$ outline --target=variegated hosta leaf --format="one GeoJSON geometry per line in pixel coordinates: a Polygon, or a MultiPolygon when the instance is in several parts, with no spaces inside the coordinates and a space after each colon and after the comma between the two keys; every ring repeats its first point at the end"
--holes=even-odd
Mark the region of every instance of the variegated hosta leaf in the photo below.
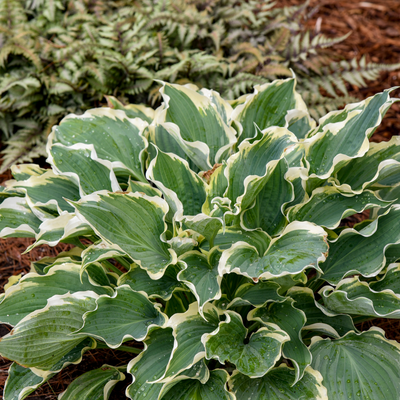
{"type": "Polygon", "coordinates": [[[77,144],[71,147],[68,147],[58,143],[53,145],[49,149],[49,157],[47,161],[51,164],[54,170],[58,173],[70,177],[79,186],[81,195],[89,194],[101,190],[118,191],[120,188],[114,173],[111,167],[111,162],[99,160],[95,151],[93,145],[77,144]]]}
{"type": "Polygon", "coordinates": [[[124,111],[127,117],[131,119],[135,118],[139,118],[149,123],[153,120],[154,116],[154,111],[152,108],[141,105],[131,104],[123,105],[119,100],[112,96],[107,95],[109,96],[105,96],[108,104],[111,109],[120,110],[124,111]]]}
{"type": "Polygon", "coordinates": [[[81,253],[82,259],[82,270],[86,269],[88,265],[105,260],[115,257],[123,257],[126,253],[122,251],[116,246],[114,247],[109,245],[105,242],[100,242],[100,243],[89,246],[81,253]]]}
{"type": "Polygon", "coordinates": [[[223,223],[220,218],[210,217],[204,214],[200,213],[194,217],[185,217],[182,221],[185,227],[189,229],[193,230],[204,236],[209,243],[211,243],[210,247],[214,247],[213,246],[214,239],[218,232],[222,227],[223,223]]]}
{"type": "MultiPolygon", "coordinates": [[[[0,186],[0,203],[2,203],[6,198],[15,197],[23,198],[24,196],[24,194],[22,190],[20,189],[11,189],[13,188],[8,189],[4,186],[0,186]]],[[[7,184],[7,181],[3,183],[7,184]]]]}
{"type": "Polygon", "coordinates": [[[217,254],[220,250],[216,249],[210,253],[208,257],[197,251],[187,252],[178,259],[184,263],[185,267],[178,275],[178,280],[185,283],[185,285],[189,287],[199,303],[199,309],[201,314],[205,303],[214,299],[217,299],[221,297],[221,286],[220,288],[222,277],[218,273],[218,265],[219,255],[217,254]]]}
{"type": "Polygon", "coordinates": [[[90,290],[98,294],[112,294],[112,289],[91,284],[87,273],[80,274],[80,265],[71,263],[62,263],[64,264],[54,266],[48,271],[46,275],[42,275],[32,272],[24,276],[17,284],[12,286],[5,292],[5,296],[0,304],[0,321],[14,326],[30,313],[45,307],[49,298],[55,295],[62,295],[67,293],[71,293],[90,290]]]}
{"type": "Polygon", "coordinates": [[[290,341],[284,343],[282,351],[283,355],[292,361],[295,367],[296,372],[295,376],[294,383],[298,382],[303,376],[305,369],[311,364],[311,355],[301,338],[301,331],[307,321],[306,316],[303,312],[297,309],[293,305],[294,301],[291,299],[286,299],[285,301],[277,303],[269,303],[263,307],[253,309],[248,316],[248,320],[257,320],[268,326],[271,324],[276,325],[290,336],[290,341]]]}
{"type": "Polygon", "coordinates": [[[233,109],[231,105],[227,101],[223,99],[219,93],[214,90],[211,90],[203,88],[198,92],[207,97],[211,101],[212,105],[218,113],[220,117],[221,117],[225,124],[228,124],[232,117],[233,109]]]}
{"type": "Polygon", "coordinates": [[[27,180],[32,176],[39,176],[47,172],[49,170],[47,169],[41,168],[39,165],[35,164],[18,164],[20,165],[15,165],[11,166],[11,172],[14,179],[18,181],[23,181],[27,180]]]}
{"type": "Polygon", "coordinates": [[[30,314],[21,320],[10,333],[3,337],[0,343],[0,353],[5,357],[12,360],[25,367],[33,367],[43,370],[51,370],[51,368],[81,342],[86,338],[83,336],[70,335],[83,326],[83,314],[87,311],[95,309],[95,298],[99,296],[90,291],[73,293],[72,295],[68,293],[61,296],[57,295],[50,298],[45,307],[30,314]]]}
{"type": "Polygon", "coordinates": [[[24,181],[7,181],[7,188],[15,188],[22,189],[26,195],[25,197],[29,205],[41,219],[47,218],[51,218],[55,215],[61,214],[64,211],[73,212],[74,208],[63,199],[75,200],[80,199],[79,189],[74,182],[64,176],[57,176],[50,170],[43,174],[36,176],[32,176],[28,179],[24,181]]]}
{"type": "MultiPolygon", "coordinates": [[[[114,272],[110,272],[99,263],[95,263],[87,266],[84,271],[88,272],[90,282],[97,286],[108,286],[112,287],[116,286],[117,281],[118,277],[114,272]]],[[[81,268],[81,276],[83,272],[81,268]]]]}
{"type": "Polygon", "coordinates": [[[136,118],[128,118],[125,112],[106,108],[100,108],[87,111],[81,116],[71,115],[63,119],[59,125],[54,127],[50,140],[55,144],[60,143],[65,146],[72,146],[78,144],[92,144],[99,158],[111,162],[113,169],[125,171],[137,180],[146,182],[143,172],[142,162],[143,152],[147,145],[146,139],[142,136],[142,132],[147,125],[142,119],[136,118]]]}
{"type": "MultiPolygon", "coordinates": [[[[8,282],[4,285],[4,291],[6,291],[11,287],[17,284],[20,280],[22,276],[22,272],[21,274],[15,275],[13,275],[8,278],[8,282]]],[[[6,293],[2,293],[1,296],[1,302],[4,298],[6,293]]]]}
{"type": "Polygon", "coordinates": [[[256,197],[254,205],[243,213],[242,218],[242,225],[247,229],[255,229],[260,228],[271,236],[276,235],[283,229],[287,222],[283,212],[283,207],[294,198],[293,189],[292,185],[284,178],[288,170],[288,166],[285,159],[281,159],[268,176],[264,185],[256,197]]]}
{"type": "Polygon", "coordinates": [[[35,216],[24,198],[16,197],[11,197],[4,200],[0,205],[0,238],[15,237],[35,237],[36,233],[39,232],[39,228],[41,221],[35,216]]]}
{"type": "Polygon", "coordinates": [[[169,318],[178,313],[184,313],[189,309],[190,304],[197,301],[194,295],[189,291],[175,291],[170,298],[166,303],[165,307],[164,312],[169,318]]]}
{"type": "Polygon", "coordinates": [[[169,264],[173,263],[176,254],[170,250],[169,246],[161,239],[167,227],[164,220],[168,207],[165,201],[157,197],[151,197],[137,193],[122,194],[118,193],[111,194],[99,193],[82,198],[79,202],[73,203],[79,213],[93,228],[103,240],[117,246],[126,253],[136,262],[149,272],[153,279],[160,278],[169,264]]]}
{"type": "MultiPolygon", "coordinates": [[[[264,253],[268,247],[271,241],[271,239],[269,235],[262,231],[254,230],[256,231],[247,231],[239,228],[227,227],[219,232],[214,239],[214,246],[217,246],[221,249],[225,250],[230,248],[237,242],[243,242],[255,247],[259,253],[264,253]]],[[[209,243],[206,241],[201,244],[201,248],[205,250],[209,250],[209,243]]]]}
{"type": "Polygon", "coordinates": [[[299,139],[304,139],[310,131],[310,130],[315,128],[316,123],[309,115],[308,111],[301,109],[295,109],[287,111],[285,118],[286,123],[285,126],[289,130],[299,139]]]}
{"type": "Polygon", "coordinates": [[[254,281],[244,276],[235,273],[231,274],[224,274],[221,284],[221,288],[223,293],[221,299],[212,302],[222,310],[226,309],[229,302],[235,299],[235,294],[238,288],[247,283],[251,283],[254,281]]]}
{"type": "Polygon", "coordinates": [[[307,172],[308,176],[308,172],[304,165],[305,151],[304,147],[302,143],[297,143],[285,149],[284,153],[284,157],[289,167],[289,168],[300,169],[305,169],[307,172]]]}
{"type": "MultiPolygon", "coordinates": [[[[210,375],[210,371],[207,366],[203,357],[202,359],[190,367],[174,377],[171,381],[176,383],[177,381],[187,379],[195,379],[199,380],[203,385],[209,379],[210,375]]],[[[163,390],[168,386],[169,385],[164,385],[163,390]]]]}
{"type": "Polygon", "coordinates": [[[376,276],[385,265],[385,250],[390,244],[394,244],[400,242],[400,231],[398,227],[400,223],[400,206],[394,205],[386,214],[382,216],[373,224],[367,226],[359,232],[353,229],[347,229],[343,231],[337,239],[330,243],[329,256],[325,262],[320,265],[324,273],[323,279],[331,283],[336,284],[344,277],[358,273],[366,277],[376,276]]]}
{"type": "MultiPolygon", "coordinates": [[[[107,293],[111,294],[114,292],[110,289],[112,283],[114,283],[112,277],[99,263],[93,263],[85,266],[85,268],[82,267],[80,253],[81,255],[81,250],[76,247],[69,251],[60,253],[58,257],[43,257],[40,261],[32,262],[32,271],[34,271],[40,275],[44,275],[48,273],[50,269],[56,266],[71,263],[77,265],[80,269],[80,276],[81,281],[85,281],[83,277],[87,274],[90,283],[95,286],[104,286],[109,288],[102,288],[108,290],[98,293],[103,294],[107,293]]],[[[93,290],[97,292],[99,289],[93,290]]]]}
{"type": "Polygon", "coordinates": [[[293,188],[293,193],[294,199],[286,205],[286,208],[297,205],[298,204],[307,201],[309,197],[306,191],[306,183],[308,178],[308,174],[306,168],[290,168],[288,172],[286,173],[285,178],[287,180],[292,184],[293,188]]]}
{"type": "Polygon", "coordinates": [[[128,183],[128,187],[126,191],[129,192],[141,192],[151,197],[155,196],[162,197],[162,193],[157,189],[153,187],[150,183],[146,183],[138,181],[134,181],[130,178],[129,177],[128,183]]]}
{"type": "Polygon", "coordinates": [[[393,294],[392,290],[376,291],[371,289],[367,282],[360,282],[358,277],[354,277],[342,280],[335,288],[329,286],[322,288],[319,292],[323,300],[324,305],[330,310],[339,313],[343,313],[353,315],[361,315],[379,318],[391,318],[400,319],[400,295],[393,294]]]}
{"type": "Polygon", "coordinates": [[[309,221],[329,229],[334,229],[339,225],[341,220],[349,216],[373,207],[387,207],[392,203],[380,200],[372,191],[365,191],[360,194],[341,193],[337,188],[329,186],[324,186],[314,190],[311,197],[307,202],[299,204],[290,209],[288,213],[288,217],[289,221],[309,221]]]}
{"type": "Polygon", "coordinates": [[[180,270],[178,266],[172,265],[167,268],[163,276],[159,279],[155,280],[150,277],[147,272],[138,266],[133,264],[128,272],[122,275],[118,280],[118,286],[125,285],[129,285],[134,291],[146,293],[149,298],[161,298],[165,300],[169,300],[176,289],[182,289],[183,285],[177,279],[177,275],[180,270]]]}
{"type": "Polygon", "coordinates": [[[364,157],[352,159],[338,171],[335,177],[336,184],[342,187],[347,188],[354,192],[360,192],[366,187],[372,183],[379,181],[381,176],[385,175],[385,171],[394,166],[399,170],[398,165],[400,161],[400,138],[397,136],[393,136],[389,142],[374,143],[370,143],[370,148],[364,157]]]}
{"type": "Polygon", "coordinates": [[[226,124],[215,106],[208,97],[188,87],[164,83],[163,87],[160,91],[163,97],[165,105],[165,122],[174,122],[180,129],[180,135],[183,140],[189,142],[200,142],[205,143],[208,147],[205,160],[208,165],[207,169],[202,168],[205,165],[198,165],[199,168],[205,170],[211,169],[214,164],[219,162],[220,158],[231,148],[236,141],[235,133],[234,129],[226,124]]]}
{"type": "Polygon", "coordinates": [[[90,235],[94,235],[92,228],[87,224],[81,220],[74,214],[65,213],[53,219],[45,219],[39,227],[39,232],[36,236],[36,241],[25,250],[28,252],[34,248],[43,244],[46,244],[50,246],[55,246],[62,241],[67,241],[79,236],[90,235]]]}
{"type": "Polygon", "coordinates": [[[397,294],[400,294],[400,263],[390,264],[384,276],[380,280],[376,281],[372,281],[369,285],[372,290],[377,291],[390,290],[397,294]]]}
{"type": "Polygon", "coordinates": [[[386,165],[386,167],[381,170],[379,175],[376,180],[376,182],[371,183],[367,188],[376,189],[380,189],[384,188],[385,189],[394,188],[394,186],[398,185],[400,181],[400,162],[396,161],[392,161],[386,165]]]}
{"type": "Polygon", "coordinates": [[[323,380],[323,384],[327,389],[329,399],[375,399],[396,400],[400,398],[400,382],[398,378],[400,371],[399,358],[400,354],[399,343],[387,340],[384,335],[383,331],[378,328],[373,327],[369,331],[358,334],[351,332],[342,338],[334,340],[318,338],[314,339],[310,348],[313,358],[312,367],[321,373],[323,380]]]}
{"type": "Polygon", "coordinates": [[[269,281],[272,282],[277,283],[280,287],[278,291],[278,295],[283,295],[287,293],[288,290],[294,286],[305,286],[308,280],[307,276],[305,272],[300,272],[302,273],[291,275],[285,275],[281,277],[275,278],[269,281]]]}
{"type": "Polygon", "coordinates": [[[205,348],[202,342],[202,336],[215,330],[218,326],[219,321],[217,311],[212,306],[208,305],[205,309],[204,313],[208,320],[199,314],[197,303],[192,303],[187,311],[181,314],[174,314],[167,324],[173,329],[174,341],[174,349],[164,375],[162,377],[162,382],[168,382],[177,375],[186,370],[205,357],[205,348]]]}
{"type": "Polygon", "coordinates": [[[225,311],[226,320],[220,323],[218,329],[211,333],[203,336],[202,340],[205,345],[207,359],[215,358],[221,363],[228,361],[234,364],[240,372],[252,378],[260,377],[266,374],[280,357],[283,343],[287,342],[290,338],[286,332],[269,327],[262,328],[252,334],[249,339],[247,344],[244,343],[248,333],[248,331],[243,324],[241,316],[235,312],[231,311],[225,311]]]}
{"type": "Polygon", "coordinates": [[[125,375],[116,368],[108,365],[103,365],[101,368],[87,372],[77,378],[68,386],[67,390],[59,395],[58,400],[92,399],[94,400],[101,399],[108,400],[111,392],[116,383],[125,379],[125,375]]]}
{"type": "Polygon", "coordinates": [[[181,256],[187,252],[192,251],[198,244],[198,242],[192,238],[194,237],[198,238],[194,233],[194,232],[187,231],[180,234],[183,236],[176,236],[166,242],[171,246],[171,249],[176,253],[177,257],[181,256]],[[186,237],[186,235],[190,236],[192,237],[186,237]]]}
{"type": "Polygon", "coordinates": [[[22,400],[56,374],[60,370],[71,364],[77,364],[82,360],[82,356],[85,351],[96,348],[96,344],[94,340],[89,337],[81,342],[73,349],[63,357],[54,365],[50,369],[50,371],[44,371],[33,368],[32,370],[24,367],[16,363],[12,363],[8,372],[8,377],[4,389],[4,400],[22,400]]]}
{"type": "Polygon", "coordinates": [[[217,164],[210,170],[205,172],[202,177],[209,183],[206,187],[206,200],[202,207],[202,212],[208,215],[214,214],[214,212],[219,212],[219,211],[212,202],[214,198],[222,198],[226,190],[228,183],[227,179],[224,173],[226,167],[226,163],[221,164],[217,164]]]}
{"type": "Polygon", "coordinates": [[[157,399],[160,392],[164,384],[160,383],[151,383],[161,378],[164,374],[174,346],[174,338],[172,334],[172,329],[168,328],[164,329],[157,329],[151,332],[148,337],[144,342],[145,348],[139,355],[131,360],[128,365],[127,370],[133,377],[133,383],[129,385],[126,391],[126,395],[133,400],[141,400],[145,398],[152,399],[157,399]]]}
{"type": "Polygon", "coordinates": [[[322,382],[322,377],[320,373],[310,367],[306,368],[302,379],[293,385],[296,373],[294,369],[288,368],[286,364],[281,364],[280,366],[271,370],[261,378],[252,379],[236,371],[234,371],[229,381],[229,386],[235,395],[237,400],[247,400],[252,399],[267,400],[297,400],[301,399],[308,400],[328,400],[327,391],[322,382]]]}
{"type": "Polygon", "coordinates": [[[4,389],[3,395],[5,400],[22,400],[39,387],[47,380],[35,374],[29,369],[21,366],[14,362],[11,365],[8,371],[8,377],[4,389]]]}
{"type": "Polygon", "coordinates": [[[243,242],[236,242],[230,249],[223,251],[219,265],[219,271],[220,275],[232,272],[237,272],[251,278],[271,278],[288,274],[296,274],[302,271],[307,267],[311,267],[319,270],[318,262],[325,260],[328,247],[326,240],[327,235],[322,228],[307,222],[294,222],[288,225],[280,237],[272,239],[268,249],[264,254],[260,254],[255,247],[243,242]]]}
{"type": "Polygon", "coordinates": [[[32,371],[36,374],[46,378],[49,374],[53,374],[54,372],[58,372],[62,369],[71,364],[76,364],[81,363],[84,352],[96,348],[96,341],[93,339],[88,337],[81,341],[70,351],[59,360],[48,370],[41,370],[36,368],[32,368],[32,371]]]}
{"type": "Polygon", "coordinates": [[[368,139],[373,133],[375,129],[381,122],[382,118],[388,109],[396,101],[390,98],[390,90],[386,90],[382,93],[380,93],[361,102],[347,105],[343,111],[334,111],[321,118],[313,136],[303,142],[306,149],[306,157],[310,167],[310,175],[324,179],[328,178],[334,172],[335,168],[339,169],[341,164],[353,158],[362,156],[369,150],[369,143],[368,139]]]}
{"type": "MultiPolygon", "coordinates": [[[[213,208],[210,214],[211,217],[224,218],[226,226],[234,225],[234,226],[238,225],[238,219],[237,214],[232,213],[232,201],[225,197],[217,197],[211,200],[211,204],[213,208]]],[[[203,209],[206,207],[207,201],[204,205],[203,209]]]]}
{"type": "Polygon", "coordinates": [[[35,272],[40,275],[44,275],[48,272],[50,268],[56,265],[64,263],[69,263],[69,262],[80,265],[82,249],[78,248],[79,247],[75,247],[71,249],[71,250],[59,253],[57,256],[53,257],[46,256],[42,258],[31,263],[31,272],[35,272]]]}
{"type": "MultiPolygon", "coordinates": [[[[190,167],[194,172],[198,172],[200,170],[208,170],[209,168],[208,156],[209,152],[208,146],[204,143],[198,141],[194,142],[183,140],[180,131],[179,126],[171,122],[163,123],[155,123],[153,122],[146,130],[148,141],[165,153],[172,153],[187,161],[190,167]]],[[[155,158],[157,153],[155,146],[149,146],[148,151],[150,159],[155,158]]]]}
{"type": "Polygon", "coordinates": [[[254,137],[255,132],[254,123],[261,129],[264,129],[273,126],[278,126],[283,127],[286,123],[285,118],[288,111],[293,109],[306,110],[306,106],[300,95],[295,90],[295,78],[290,78],[285,80],[279,80],[259,86],[254,86],[254,93],[249,95],[245,95],[238,99],[239,105],[237,105],[233,112],[232,119],[237,119],[241,124],[243,128],[243,132],[240,138],[241,141],[245,139],[254,137]]]}
{"type": "Polygon", "coordinates": [[[377,190],[377,194],[384,200],[389,201],[395,201],[399,199],[400,199],[400,184],[397,184],[390,187],[386,187],[380,188],[377,190]]]}
{"type": "Polygon", "coordinates": [[[250,207],[258,194],[267,182],[277,162],[283,155],[285,149],[297,142],[295,136],[285,128],[273,127],[261,131],[257,130],[258,134],[256,138],[252,140],[248,139],[241,143],[237,152],[227,160],[227,166],[224,173],[228,181],[228,187],[224,196],[231,200],[232,204],[236,204],[244,210],[250,207]]]}
{"type": "Polygon", "coordinates": [[[268,302],[283,301],[285,298],[279,295],[278,292],[280,285],[274,282],[268,281],[260,281],[255,284],[252,282],[248,282],[243,284],[238,287],[234,295],[234,299],[228,304],[227,308],[239,307],[246,305],[251,305],[257,307],[261,306],[268,302]]]}
{"type": "Polygon", "coordinates": [[[165,389],[163,389],[160,400],[188,400],[193,399],[212,400],[216,399],[221,400],[235,400],[235,396],[227,390],[227,383],[229,376],[225,370],[217,369],[210,372],[210,376],[206,383],[202,383],[197,379],[192,379],[180,380],[176,382],[174,381],[167,385],[165,389]]]}
{"type": "Polygon", "coordinates": [[[287,294],[289,296],[295,301],[294,306],[298,309],[302,310],[306,316],[306,323],[302,330],[316,331],[320,334],[328,335],[329,337],[338,338],[344,335],[350,331],[355,331],[356,329],[350,316],[345,314],[337,314],[327,309],[315,300],[313,291],[311,289],[304,287],[292,287],[287,294]]]}
{"type": "Polygon", "coordinates": [[[160,190],[163,194],[170,208],[169,217],[170,221],[174,217],[179,220],[185,215],[196,215],[200,213],[203,204],[206,198],[205,184],[201,178],[191,170],[186,161],[171,153],[164,153],[158,149],[156,157],[152,161],[146,175],[160,190]]]}
{"type": "Polygon", "coordinates": [[[80,335],[88,336],[100,339],[106,342],[109,347],[113,348],[117,348],[125,341],[129,339],[134,339],[141,342],[146,337],[149,330],[154,326],[163,326],[166,322],[167,318],[163,313],[159,311],[159,306],[154,304],[144,295],[131,289],[127,284],[117,288],[113,296],[100,296],[96,301],[96,309],[85,314],[83,327],[79,331],[80,335]]]}

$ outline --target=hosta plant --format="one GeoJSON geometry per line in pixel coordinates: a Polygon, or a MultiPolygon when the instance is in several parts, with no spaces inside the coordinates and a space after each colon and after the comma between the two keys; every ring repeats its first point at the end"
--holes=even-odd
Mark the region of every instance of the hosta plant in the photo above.
{"type": "Polygon", "coordinates": [[[400,318],[400,141],[398,137],[379,145],[368,140],[395,99],[390,97],[390,90],[326,115],[317,122],[311,119],[302,98],[296,93],[294,77],[255,87],[254,92],[227,103],[216,91],[162,83],[163,104],[156,110],[134,105],[125,106],[110,98],[113,108],[97,108],[79,116],[71,114],[54,127],[47,143],[49,170],[31,164],[12,167],[13,177],[1,193],[1,237],[23,236],[36,238],[33,247],[45,244],[70,243],[75,246],[68,252],[33,262],[31,272],[21,278],[12,277],[0,299],[0,322],[14,327],[0,342],[0,355],[13,361],[4,392],[4,400],[22,399],[65,367],[80,362],[85,351],[96,348],[109,348],[132,353],[132,359],[127,366],[107,365],[82,375],[69,386],[59,399],[107,399],[116,382],[131,379],[125,395],[130,399],[331,399],[400,399],[400,345],[376,327],[361,331],[361,322],[377,318],[400,318]],[[350,228],[343,223],[344,218],[369,210],[369,218],[350,228]]]}

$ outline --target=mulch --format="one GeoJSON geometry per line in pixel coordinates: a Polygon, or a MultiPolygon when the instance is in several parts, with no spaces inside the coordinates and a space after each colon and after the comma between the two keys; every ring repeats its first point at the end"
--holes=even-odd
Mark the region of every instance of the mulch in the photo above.
{"type": "MultiPolygon", "coordinates": [[[[365,55],[367,60],[376,63],[400,63],[400,0],[381,0],[359,1],[337,0],[310,0],[308,9],[311,13],[305,22],[306,26],[313,29],[317,26],[321,32],[329,36],[337,37],[351,31],[352,33],[345,41],[335,46],[335,50],[343,59],[360,58],[365,55]]],[[[54,377],[27,398],[31,400],[54,400],[68,385],[74,379],[86,371],[101,367],[103,364],[124,365],[132,358],[132,354],[106,349],[88,351],[79,365],[71,365],[54,377]]],[[[61,244],[53,248],[46,246],[33,249],[30,253],[22,255],[23,252],[34,240],[25,239],[0,239],[0,290],[11,275],[24,274],[30,272],[30,262],[46,256],[53,256],[67,249],[68,245],[61,244]]],[[[370,82],[366,88],[349,87],[350,95],[363,99],[383,90],[400,84],[400,70],[391,72],[383,72],[377,81],[370,82]]],[[[400,134],[400,104],[396,103],[391,107],[381,125],[371,139],[377,142],[390,140],[391,136],[400,134]]],[[[385,330],[387,337],[400,342],[400,321],[396,320],[381,319],[361,324],[360,328],[364,330],[373,325],[378,326],[385,330]]],[[[132,379],[128,373],[126,381],[118,384],[110,397],[115,400],[126,399],[124,391],[132,379]]],[[[0,357],[0,396],[7,376],[7,369],[10,363],[0,357]]],[[[277,0],[277,6],[303,4],[305,0],[277,0]]],[[[346,223],[350,226],[363,219],[365,216],[352,216],[346,223]]],[[[0,326],[0,336],[5,335],[10,329],[7,325],[0,326]]],[[[11,174],[7,172],[0,177],[0,182],[11,178],[11,174]]],[[[392,94],[400,98],[400,89],[392,94]]]]}

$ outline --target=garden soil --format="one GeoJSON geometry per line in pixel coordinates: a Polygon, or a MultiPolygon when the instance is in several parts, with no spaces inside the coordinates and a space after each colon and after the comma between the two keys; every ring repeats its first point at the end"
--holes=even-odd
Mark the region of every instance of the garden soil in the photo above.
{"type": "MultiPolygon", "coordinates": [[[[400,0],[379,0],[361,1],[335,0],[310,0],[308,9],[309,13],[305,24],[309,28],[332,37],[337,37],[352,32],[345,41],[335,46],[336,52],[345,59],[360,58],[365,55],[368,61],[379,63],[400,63],[400,0]]],[[[83,373],[106,364],[118,366],[126,364],[132,358],[131,354],[114,350],[95,350],[86,352],[80,364],[69,366],[29,396],[29,400],[55,400],[60,393],[64,391],[70,382],[83,373]]],[[[21,254],[33,241],[33,239],[0,239],[0,291],[11,275],[25,274],[30,271],[30,262],[46,256],[53,256],[68,249],[68,245],[62,244],[52,248],[45,246],[38,247],[27,254],[21,254]]],[[[368,87],[360,89],[349,87],[350,94],[362,99],[393,86],[400,85],[400,71],[382,73],[377,81],[369,82],[368,87]]],[[[400,104],[396,103],[391,107],[381,125],[371,139],[377,142],[390,140],[391,136],[400,134],[400,104]]],[[[365,323],[358,328],[365,330],[374,324],[385,330],[387,337],[400,342],[400,321],[382,319],[365,323]]],[[[126,382],[118,384],[110,396],[112,400],[126,399],[124,392],[126,387],[132,380],[128,373],[126,382]]],[[[1,397],[10,361],[0,358],[0,397],[1,397]]],[[[277,7],[303,4],[304,0],[277,0],[277,7]]],[[[346,224],[350,226],[366,217],[365,213],[347,219],[346,224]]],[[[8,333],[11,328],[6,325],[0,325],[0,337],[8,333]]],[[[10,179],[11,175],[9,171],[0,176],[0,182],[10,179]]],[[[393,94],[400,98],[400,89],[393,94]]]]}

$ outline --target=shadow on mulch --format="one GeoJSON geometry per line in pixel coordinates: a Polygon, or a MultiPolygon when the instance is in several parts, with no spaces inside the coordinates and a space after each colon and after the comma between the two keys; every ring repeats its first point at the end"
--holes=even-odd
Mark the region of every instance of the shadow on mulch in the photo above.
{"type": "MultiPolygon", "coordinates": [[[[310,10],[314,7],[319,6],[306,23],[309,28],[321,27],[319,31],[329,36],[337,37],[351,31],[351,35],[343,42],[334,47],[335,51],[347,59],[355,58],[360,59],[364,54],[368,61],[379,63],[400,63],[400,28],[399,24],[400,4],[398,0],[378,0],[348,2],[348,0],[310,0],[310,10]]],[[[27,398],[31,400],[55,400],[60,392],[65,390],[70,382],[85,372],[100,367],[104,364],[118,366],[126,364],[133,358],[132,354],[113,350],[100,349],[86,352],[80,365],[70,365],[27,398]]],[[[34,239],[0,239],[0,288],[2,289],[9,276],[28,273],[30,269],[30,262],[46,256],[53,256],[71,247],[61,244],[53,248],[46,246],[33,249],[30,253],[22,255],[23,251],[32,243],[34,239]]],[[[370,83],[368,87],[361,89],[349,87],[350,95],[363,99],[383,90],[400,84],[400,71],[381,73],[380,79],[370,83]]],[[[388,141],[391,137],[400,133],[400,104],[396,103],[389,110],[380,126],[371,139],[376,142],[388,141]]],[[[360,329],[367,330],[372,326],[378,326],[385,331],[388,338],[400,342],[400,320],[377,319],[358,325],[360,329]]],[[[129,374],[126,374],[126,380],[118,384],[110,396],[114,400],[126,399],[125,388],[132,380],[129,374]]],[[[10,362],[0,357],[0,396],[2,393],[10,362]]],[[[368,212],[350,217],[345,220],[345,225],[350,227],[368,217],[368,212]]],[[[305,0],[277,0],[277,6],[303,4],[305,0]]],[[[4,336],[11,329],[6,325],[0,325],[0,336],[4,336]]],[[[11,178],[10,172],[0,176],[0,182],[11,178]]],[[[391,96],[399,97],[400,91],[396,91],[391,96]]]]}

